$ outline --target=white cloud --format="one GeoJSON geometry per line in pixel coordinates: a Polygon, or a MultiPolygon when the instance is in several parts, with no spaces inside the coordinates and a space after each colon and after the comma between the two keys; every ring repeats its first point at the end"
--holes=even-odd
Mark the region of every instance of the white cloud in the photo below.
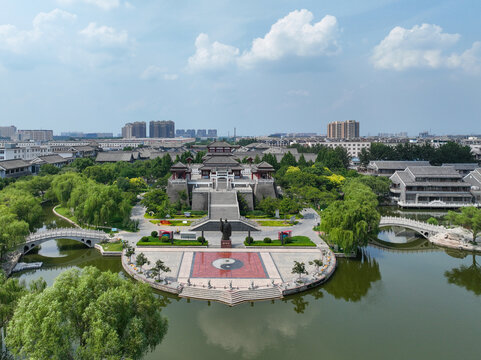
{"type": "Polygon", "coordinates": [[[123,47],[129,44],[129,40],[128,34],[126,30],[118,31],[112,27],[104,26],[99,26],[95,23],[91,21],[87,27],[79,32],[89,43],[96,46],[105,47],[123,47]]]}
{"type": "Polygon", "coordinates": [[[109,10],[120,7],[120,1],[118,0],[57,0],[59,4],[66,5],[71,5],[80,2],[82,3],[94,5],[104,10],[109,10]]]}
{"type": "Polygon", "coordinates": [[[177,74],[168,73],[166,69],[153,65],[151,65],[144,70],[140,76],[141,79],[146,80],[156,80],[160,79],[165,80],[170,80],[170,81],[179,79],[177,74]]]}
{"type": "Polygon", "coordinates": [[[442,27],[432,24],[414,25],[411,29],[406,29],[398,26],[392,29],[390,33],[375,47],[371,59],[375,67],[383,69],[388,69],[400,71],[412,68],[430,68],[434,69],[445,68],[461,68],[467,71],[479,71],[481,59],[481,44],[478,42],[474,43],[472,48],[460,54],[454,53],[446,54],[447,50],[457,44],[460,38],[460,34],[455,34],[443,33],[442,27]]]}
{"type": "Polygon", "coordinates": [[[198,70],[211,70],[223,68],[234,63],[239,54],[239,49],[232,46],[226,45],[216,41],[211,43],[207,34],[201,33],[196,39],[195,44],[196,50],[195,54],[188,59],[188,69],[193,71],[198,70]]]}
{"type": "Polygon", "coordinates": [[[337,54],[340,48],[337,42],[340,31],[338,27],[337,19],[333,16],[327,15],[317,23],[312,23],[314,16],[310,11],[304,9],[293,11],[273,24],[270,30],[264,37],[254,39],[251,48],[241,54],[238,48],[215,41],[210,41],[208,35],[201,33],[195,40],[196,52],[188,61],[188,70],[212,70],[222,68],[234,64],[245,68],[249,68],[262,61],[276,61],[288,57],[306,57],[323,56],[337,54]]]}
{"type": "Polygon", "coordinates": [[[53,40],[59,33],[62,27],[59,22],[64,21],[71,22],[76,19],[76,15],[67,12],[59,9],[55,9],[48,13],[42,12],[35,16],[32,22],[32,29],[28,30],[19,30],[16,26],[9,24],[0,25],[0,50],[4,50],[16,53],[23,53],[27,52],[34,47],[44,44],[49,40],[53,40]]]}
{"type": "Polygon", "coordinates": [[[257,38],[253,41],[251,49],[243,53],[239,61],[240,65],[248,67],[260,61],[275,61],[287,56],[293,56],[304,57],[309,56],[332,55],[338,53],[339,49],[337,41],[340,33],[336,17],[327,15],[317,23],[311,24],[314,16],[310,11],[304,9],[293,11],[283,18],[277,21],[263,38],[257,38]]]}

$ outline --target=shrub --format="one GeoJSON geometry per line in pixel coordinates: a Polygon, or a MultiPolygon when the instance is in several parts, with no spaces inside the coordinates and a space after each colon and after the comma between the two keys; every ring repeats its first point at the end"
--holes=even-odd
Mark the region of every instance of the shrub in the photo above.
{"type": "Polygon", "coordinates": [[[151,237],[156,238],[158,237],[158,232],[156,231],[152,231],[151,233],[151,237]]]}
{"type": "Polygon", "coordinates": [[[428,219],[427,222],[428,224],[435,225],[439,225],[439,221],[436,218],[432,217],[428,219]]]}
{"type": "Polygon", "coordinates": [[[197,239],[197,241],[203,244],[205,241],[205,237],[201,236],[200,235],[197,239]]]}
{"type": "Polygon", "coordinates": [[[263,240],[264,243],[272,243],[272,241],[270,237],[265,237],[263,240]]]}
{"type": "Polygon", "coordinates": [[[166,243],[170,241],[170,238],[167,236],[162,236],[161,240],[162,242],[166,242],[166,243]]]}
{"type": "Polygon", "coordinates": [[[145,236],[141,238],[141,241],[144,242],[149,242],[150,240],[151,239],[147,236],[145,236]]]}
{"type": "Polygon", "coordinates": [[[291,237],[287,237],[285,238],[284,239],[284,244],[289,244],[293,242],[292,238],[291,237]]]}
{"type": "Polygon", "coordinates": [[[248,235],[245,239],[245,242],[249,245],[253,243],[253,238],[249,236],[248,235]]]}

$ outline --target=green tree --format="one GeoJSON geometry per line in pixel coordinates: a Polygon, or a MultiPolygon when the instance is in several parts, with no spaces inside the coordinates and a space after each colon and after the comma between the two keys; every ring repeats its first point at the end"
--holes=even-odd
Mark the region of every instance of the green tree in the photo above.
{"type": "Polygon", "coordinates": [[[274,216],[276,210],[279,209],[279,205],[280,203],[278,199],[275,199],[270,197],[266,197],[259,202],[258,207],[260,209],[265,213],[271,216],[274,216]]]}
{"type": "Polygon", "coordinates": [[[378,231],[380,215],[377,209],[378,202],[376,196],[369,187],[356,181],[350,181],[343,187],[344,199],[332,203],[322,212],[321,230],[327,233],[329,241],[341,247],[346,253],[354,251],[359,247],[366,246],[370,236],[375,236],[378,231]]]}
{"type": "Polygon", "coordinates": [[[238,201],[240,214],[243,216],[248,212],[249,208],[247,201],[244,196],[244,195],[239,192],[237,192],[237,199],[238,201]]]}
{"type": "Polygon", "coordinates": [[[135,256],[135,249],[133,247],[129,246],[126,248],[125,255],[128,259],[129,263],[133,262],[132,261],[132,259],[131,259],[134,254],[135,256]]]}
{"type": "Polygon", "coordinates": [[[472,241],[475,242],[477,236],[481,231],[481,210],[473,206],[462,208],[460,213],[452,211],[449,211],[447,215],[446,214],[446,219],[452,224],[464,227],[472,233],[472,241]]]}
{"type": "Polygon", "coordinates": [[[40,166],[40,170],[39,175],[43,176],[44,175],[54,175],[59,173],[61,169],[51,164],[44,164],[40,166]]]}
{"type": "Polygon", "coordinates": [[[472,253],[472,264],[468,266],[462,264],[459,268],[455,268],[450,271],[446,271],[444,275],[447,279],[448,283],[457,285],[465,288],[466,290],[471,291],[478,296],[481,295],[481,269],[476,261],[476,256],[472,253]]]}
{"type": "Polygon", "coordinates": [[[139,266],[140,266],[141,270],[143,270],[143,266],[147,264],[148,266],[150,263],[150,262],[147,258],[144,253],[139,253],[136,258],[136,265],[139,266]]]}
{"type": "Polygon", "coordinates": [[[30,231],[32,231],[42,225],[43,217],[43,212],[40,204],[40,200],[36,198],[29,193],[13,187],[8,187],[0,192],[0,204],[6,205],[12,213],[16,214],[17,218],[28,223],[30,231]]]}
{"type": "Polygon", "coordinates": [[[66,271],[57,277],[53,286],[39,293],[28,294],[22,297],[9,324],[6,341],[9,348],[15,355],[23,358],[60,360],[69,359],[141,359],[143,355],[161,342],[167,330],[167,321],[161,316],[159,303],[148,285],[123,279],[117,274],[101,271],[93,267],[87,267],[81,270],[75,269],[66,271]]]}
{"type": "Polygon", "coordinates": [[[302,169],[306,167],[307,167],[307,161],[305,159],[304,154],[301,154],[297,163],[297,166],[302,169]]]}
{"type": "Polygon", "coordinates": [[[303,262],[294,261],[294,265],[291,272],[293,274],[297,274],[298,276],[298,281],[300,281],[303,274],[308,274],[307,270],[306,269],[305,263],[303,262]]]}
{"type": "Polygon", "coordinates": [[[289,166],[296,166],[297,164],[296,160],[294,156],[289,150],[283,157],[280,162],[280,167],[289,166]]]}
{"type": "Polygon", "coordinates": [[[319,269],[322,265],[323,267],[323,263],[321,259],[314,259],[313,261],[309,261],[309,262],[310,265],[314,265],[316,268],[316,273],[320,272],[319,271],[319,269]]]}
{"type": "Polygon", "coordinates": [[[151,270],[151,274],[155,277],[157,277],[157,280],[160,281],[160,275],[162,275],[162,273],[166,273],[171,271],[171,269],[167,266],[165,264],[161,259],[157,260],[154,266],[151,270]]]}
{"type": "Polygon", "coordinates": [[[430,217],[427,221],[428,224],[435,225],[439,225],[439,223],[437,219],[433,217],[430,217]]]}
{"type": "Polygon", "coordinates": [[[0,205],[0,259],[9,251],[15,249],[19,245],[24,242],[25,238],[29,233],[29,224],[22,220],[18,220],[17,215],[13,213],[4,205],[0,205]]]}

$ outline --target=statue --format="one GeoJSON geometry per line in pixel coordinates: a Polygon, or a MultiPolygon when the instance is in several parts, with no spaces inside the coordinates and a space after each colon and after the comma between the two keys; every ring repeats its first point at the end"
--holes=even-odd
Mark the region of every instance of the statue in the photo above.
{"type": "Polygon", "coordinates": [[[226,218],[224,223],[222,220],[222,217],[220,220],[220,230],[222,233],[222,240],[230,240],[230,238],[232,231],[231,224],[229,223],[228,222],[226,218]]]}

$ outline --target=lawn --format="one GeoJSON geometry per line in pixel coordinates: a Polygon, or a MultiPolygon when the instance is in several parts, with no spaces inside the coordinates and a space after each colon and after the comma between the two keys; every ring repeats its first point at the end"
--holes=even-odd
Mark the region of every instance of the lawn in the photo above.
{"type": "MultiPolygon", "coordinates": [[[[311,241],[308,237],[304,236],[294,236],[290,238],[292,242],[290,243],[284,244],[284,246],[303,246],[314,247],[317,245],[311,241]]],[[[249,245],[245,242],[243,243],[247,246],[282,246],[280,240],[274,239],[273,239],[271,243],[266,243],[262,241],[264,240],[254,240],[254,242],[253,243],[249,245]]]]}
{"type": "MultiPolygon", "coordinates": [[[[149,241],[140,241],[135,245],[139,246],[202,246],[202,243],[196,240],[186,240],[174,239],[173,244],[174,245],[172,245],[170,241],[168,242],[161,241],[160,242],[158,238],[153,238],[149,235],[149,241]]],[[[208,245],[208,241],[204,241],[204,246],[208,245]]]]}
{"type": "Polygon", "coordinates": [[[114,251],[121,252],[123,248],[122,246],[122,242],[120,241],[116,241],[118,242],[112,242],[99,244],[103,249],[105,251],[114,251]]]}
{"type": "MultiPolygon", "coordinates": [[[[162,224],[160,225],[169,226],[190,226],[192,223],[192,221],[184,220],[164,220],[167,221],[171,224],[162,224]],[[186,221],[186,223],[183,223],[183,221],[186,221]]],[[[156,224],[158,224],[162,221],[160,220],[150,220],[151,223],[156,224]]]]}
{"type": "Polygon", "coordinates": [[[60,205],[55,208],[55,210],[56,212],[61,215],[75,222],[75,223],[79,223],[78,222],[77,218],[73,215],[71,214],[69,209],[61,206],[60,205]]]}
{"type": "Polygon", "coordinates": [[[299,222],[295,221],[294,224],[292,224],[288,221],[280,220],[258,220],[257,223],[261,226],[281,227],[287,226],[291,226],[296,224],[299,222]]]}

